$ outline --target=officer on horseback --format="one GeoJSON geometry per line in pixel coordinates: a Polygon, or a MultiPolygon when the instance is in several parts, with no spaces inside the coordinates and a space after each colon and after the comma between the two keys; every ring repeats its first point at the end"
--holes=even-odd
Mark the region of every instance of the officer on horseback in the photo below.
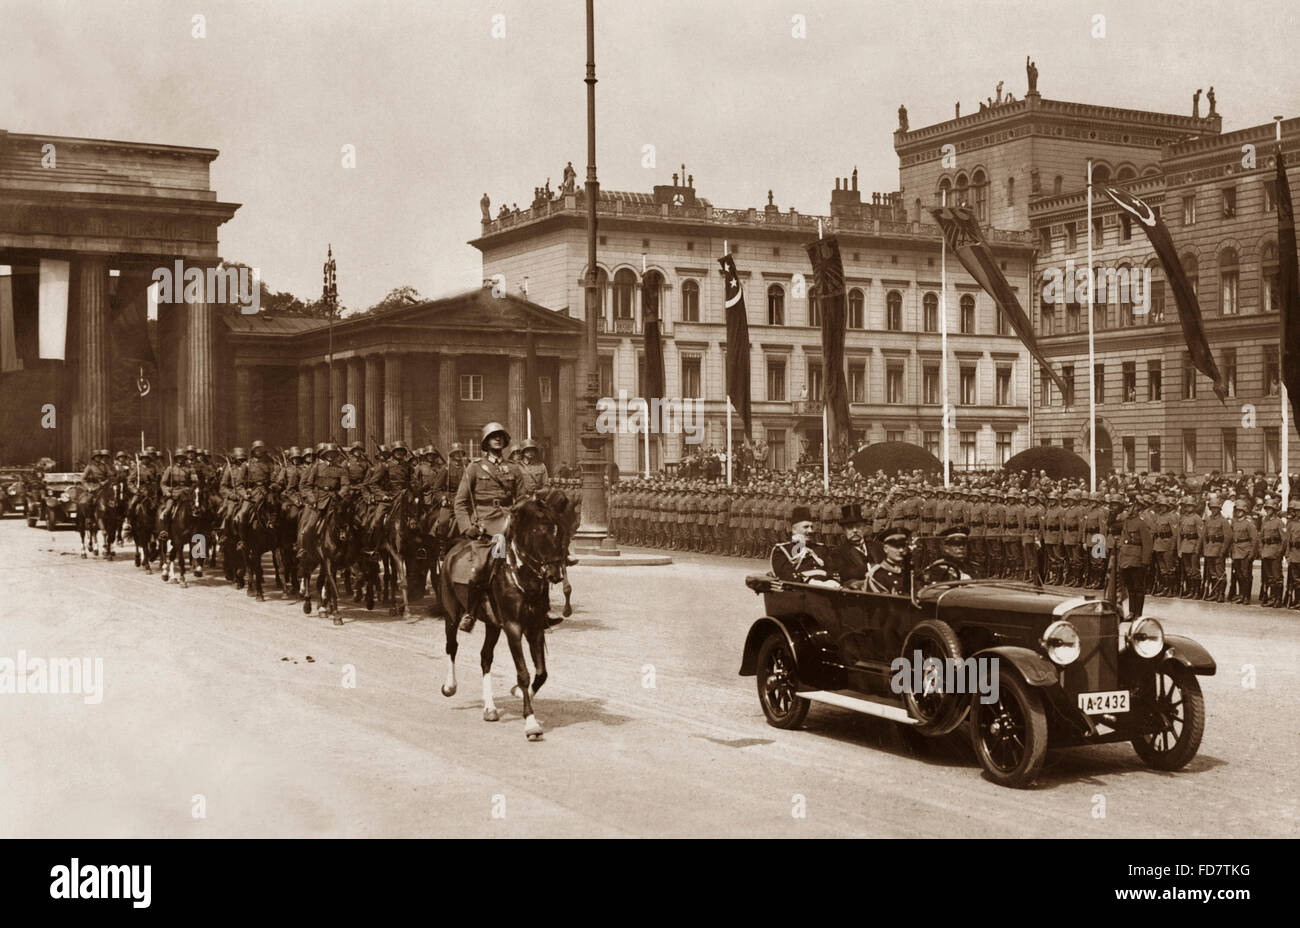
{"type": "Polygon", "coordinates": [[[273,475],[271,462],[267,456],[264,442],[256,439],[251,446],[251,460],[243,467],[242,482],[239,494],[241,504],[234,520],[236,531],[242,535],[246,528],[248,520],[254,509],[260,506],[267,497],[270,490],[273,475]]]}
{"type": "Polygon", "coordinates": [[[398,440],[390,444],[391,458],[370,471],[365,480],[365,489],[377,495],[366,526],[365,536],[369,548],[378,549],[381,540],[380,535],[387,516],[401,495],[410,489],[412,478],[412,469],[410,463],[410,453],[404,441],[398,440]]]}
{"type": "Polygon", "coordinates": [[[164,470],[160,482],[164,503],[158,514],[158,521],[164,525],[170,520],[177,503],[186,499],[192,491],[192,474],[187,465],[188,461],[186,449],[177,447],[172,463],[164,470]]]}
{"type": "Polygon", "coordinates": [[[461,623],[461,631],[471,631],[481,608],[484,583],[496,537],[504,532],[509,516],[509,508],[519,496],[519,472],[503,458],[504,449],[510,442],[510,437],[504,426],[497,422],[490,422],[483,427],[480,447],[485,456],[466,467],[455,495],[453,509],[458,530],[470,540],[466,577],[453,577],[453,582],[466,582],[468,591],[467,612],[461,623]]]}
{"type": "Polygon", "coordinates": [[[223,471],[220,479],[219,490],[223,502],[219,515],[223,530],[228,533],[231,529],[229,522],[236,512],[242,498],[246,452],[242,447],[236,447],[232,452],[231,457],[223,471]]]}
{"type": "Polygon", "coordinates": [[[84,489],[91,495],[98,492],[100,488],[114,478],[114,473],[109,461],[109,449],[97,449],[92,452],[92,462],[86,466],[81,477],[81,483],[84,489]]]}

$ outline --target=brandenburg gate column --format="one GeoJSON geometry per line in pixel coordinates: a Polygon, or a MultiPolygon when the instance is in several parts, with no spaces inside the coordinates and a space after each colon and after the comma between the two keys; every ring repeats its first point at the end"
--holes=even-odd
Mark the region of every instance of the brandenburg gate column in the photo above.
{"type": "Polygon", "coordinates": [[[384,358],[384,422],[383,441],[387,444],[403,438],[402,377],[402,359],[400,355],[389,355],[384,358]]]}
{"type": "MultiPolygon", "coordinates": [[[[527,417],[524,381],[526,363],[524,359],[511,357],[509,361],[508,378],[508,401],[506,426],[512,438],[517,442],[527,436],[527,417]]],[[[542,423],[537,423],[536,427],[539,431],[542,423]]]]}
{"type": "Polygon", "coordinates": [[[213,376],[214,365],[213,354],[214,350],[212,329],[213,313],[211,305],[205,301],[186,303],[184,307],[187,334],[186,347],[187,372],[185,402],[185,422],[188,430],[181,440],[185,443],[212,449],[215,444],[216,397],[213,376]]]}
{"type": "Polygon", "coordinates": [[[368,421],[365,415],[364,390],[363,378],[364,374],[363,361],[359,356],[347,359],[346,380],[346,403],[351,404],[353,408],[353,427],[346,431],[345,438],[347,442],[360,441],[364,442],[368,421]]]}
{"type": "Polygon", "coordinates": [[[329,382],[329,374],[328,365],[324,363],[318,363],[312,367],[313,379],[313,419],[312,438],[313,444],[330,440],[328,400],[329,382]]]}
{"type": "Polygon", "coordinates": [[[383,357],[377,354],[367,354],[364,359],[365,414],[364,419],[365,432],[360,439],[369,447],[370,434],[382,439],[384,428],[383,384],[383,357]]]}
{"type": "Polygon", "coordinates": [[[297,419],[298,423],[298,444],[303,445],[310,443],[313,432],[313,372],[309,366],[300,366],[297,371],[298,383],[297,419]]]}
{"type": "Polygon", "coordinates": [[[109,447],[110,441],[110,365],[108,279],[107,259],[100,257],[85,257],[78,260],[78,399],[80,426],[74,437],[76,443],[72,449],[72,460],[89,463],[92,449],[109,447]]]}
{"type": "Polygon", "coordinates": [[[558,446],[552,466],[557,468],[560,462],[567,462],[571,467],[577,465],[575,393],[575,362],[563,360],[558,365],[557,407],[558,429],[558,446]]]}
{"type": "Polygon", "coordinates": [[[449,354],[440,354],[438,358],[438,433],[441,453],[447,457],[450,445],[457,440],[456,404],[459,397],[456,356],[449,354]]]}

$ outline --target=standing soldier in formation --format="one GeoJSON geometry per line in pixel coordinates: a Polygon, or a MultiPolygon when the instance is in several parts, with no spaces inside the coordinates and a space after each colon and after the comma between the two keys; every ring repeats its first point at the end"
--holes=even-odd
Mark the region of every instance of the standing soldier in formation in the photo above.
{"type": "Polygon", "coordinates": [[[1204,521],[1203,530],[1204,578],[1202,600],[1224,603],[1226,582],[1225,571],[1225,560],[1228,555],[1231,525],[1223,515],[1216,495],[1211,494],[1208,518],[1204,521]]]}
{"type": "Polygon", "coordinates": [[[1011,579],[1024,580],[1029,578],[1024,569],[1023,538],[1025,529],[1026,511],[1021,491],[1011,490],[1008,494],[1008,504],[1005,510],[1005,531],[1004,554],[1006,569],[1005,576],[1011,579]]]}
{"type": "Polygon", "coordinates": [[[1043,583],[1042,549],[1045,513],[1037,490],[1030,490],[1024,512],[1023,528],[1021,537],[1022,553],[1024,564],[1024,579],[1036,584],[1043,583]]]}
{"type": "Polygon", "coordinates": [[[1259,529],[1259,555],[1261,563],[1261,576],[1260,605],[1272,607],[1283,606],[1282,557],[1285,545],[1285,526],[1278,514],[1278,500],[1271,495],[1266,497],[1264,504],[1264,516],[1259,529]]]}
{"type": "Polygon", "coordinates": [[[1121,524],[1117,565],[1128,600],[1128,619],[1135,620],[1142,616],[1146,591],[1146,574],[1152,560],[1154,539],[1150,525],[1141,514],[1142,508],[1140,497],[1135,494],[1128,511],[1121,524]]]}
{"type": "Polygon", "coordinates": [[[1081,586],[1083,582],[1083,525],[1085,513],[1078,491],[1069,491],[1062,513],[1061,543],[1064,550],[1066,560],[1062,583],[1068,586],[1081,586]]]}
{"type": "Polygon", "coordinates": [[[1292,496],[1288,503],[1288,515],[1286,531],[1286,557],[1287,561],[1286,604],[1290,609],[1300,609],[1300,496],[1292,496]]]}
{"type": "Polygon", "coordinates": [[[1045,582],[1051,585],[1061,584],[1064,580],[1064,570],[1065,558],[1061,535],[1063,515],[1058,493],[1052,490],[1048,495],[1044,520],[1043,543],[1046,550],[1045,582]]]}
{"type": "Polygon", "coordinates": [[[988,490],[989,498],[985,508],[985,519],[987,563],[987,577],[1000,578],[1005,577],[1004,545],[1003,536],[1006,512],[1004,504],[997,491],[988,490]]]}
{"type": "Polygon", "coordinates": [[[1105,584],[1106,551],[1105,546],[1105,530],[1107,511],[1102,502],[1102,494],[1095,492],[1088,495],[1081,526],[1082,539],[1081,544],[1084,554],[1085,563],[1083,585],[1094,589],[1103,588],[1105,584]]]}
{"type": "Polygon", "coordinates": [[[1155,596],[1177,596],[1176,571],[1178,562],[1177,539],[1179,528],[1179,516],[1173,512],[1169,498],[1162,495],[1157,500],[1156,510],[1152,527],[1154,536],[1153,551],[1154,580],[1149,591],[1155,596]]]}
{"type": "Polygon", "coordinates": [[[1182,598],[1196,598],[1202,595],[1199,563],[1203,541],[1203,520],[1196,510],[1196,502],[1187,496],[1180,503],[1180,514],[1176,522],[1179,575],[1178,595],[1182,598]]]}
{"type": "Polygon", "coordinates": [[[1240,604],[1249,604],[1252,598],[1254,561],[1259,551],[1259,532],[1251,516],[1249,502],[1243,495],[1235,504],[1231,525],[1232,588],[1228,601],[1240,604]]]}
{"type": "Polygon", "coordinates": [[[968,509],[967,524],[969,532],[968,537],[968,571],[971,577],[978,579],[987,577],[987,552],[985,516],[986,512],[986,503],[981,490],[975,490],[972,502],[968,509]]]}

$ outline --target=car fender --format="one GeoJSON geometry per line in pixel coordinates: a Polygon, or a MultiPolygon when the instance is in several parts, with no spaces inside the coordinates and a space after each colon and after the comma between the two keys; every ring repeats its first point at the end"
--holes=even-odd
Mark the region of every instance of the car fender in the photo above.
{"type": "Polygon", "coordinates": [[[1198,675],[1215,675],[1217,668],[1215,661],[1206,649],[1196,641],[1188,637],[1173,635],[1165,635],[1166,646],[1162,656],[1166,659],[1174,660],[1198,675]]]}
{"type": "Polygon", "coordinates": [[[803,629],[794,623],[769,616],[764,616],[752,625],[747,635],[742,656],[742,664],[738,674],[742,676],[752,676],[756,674],[756,662],[758,651],[765,639],[775,631],[784,636],[795,660],[796,667],[808,660],[809,640],[803,629]]]}
{"type": "Polygon", "coordinates": [[[971,656],[976,658],[994,656],[1011,664],[1028,685],[1038,687],[1049,687],[1057,684],[1059,675],[1057,667],[1051,661],[1029,648],[1010,645],[1003,645],[984,649],[971,656]]]}

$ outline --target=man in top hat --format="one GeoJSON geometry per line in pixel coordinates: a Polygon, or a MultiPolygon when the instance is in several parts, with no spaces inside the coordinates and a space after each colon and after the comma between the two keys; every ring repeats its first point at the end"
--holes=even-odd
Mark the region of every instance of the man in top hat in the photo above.
{"type": "Polygon", "coordinates": [[[497,422],[490,422],[483,427],[480,447],[484,456],[466,467],[455,495],[453,509],[458,530],[471,541],[468,556],[459,561],[451,578],[453,582],[466,584],[468,593],[466,615],[462,617],[461,630],[470,631],[478,617],[483,599],[482,580],[489,562],[490,553],[495,543],[494,538],[504,532],[510,508],[518,497],[518,471],[503,458],[504,449],[510,442],[510,437],[504,426],[497,422]]]}
{"type": "Polygon", "coordinates": [[[880,559],[880,554],[871,550],[866,539],[869,522],[858,502],[842,505],[838,521],[845,538],[831,551],[831,571],[845,587],[855,589],[862,589],[873,563],[880,559]]]}
{"type": "Polygon", "coordinates": [[[1253,574],[1254,562],[1259,553],[1259,532],[1251,516],[1251,507],[1249,499],[1243,496],[1236,501],[1230,527],[1230,555],[1232,559],[1232,583],[1228,601],[1241,604],[1250,604],[1253,593],[1253,574]]]}
{"type": "Polygon", "coordinates": [[[1260,604],[1275,608],[1283,606],[1282,556],[1285,546],[1286,527],[1279,515],[1278,499],[1270,494],[1266,496],[1263,506],[1264,516],[1259,529],[1259,554],[1261,565],[1261,579],[1260,604]]]}
{"type": "Polygon", "coordinates": [[[910,595],[910,573],[906,561],[911,534],[905,527],[895,526],[883,531],[877,539],[884,553],[883,559],[871,567],[867,577],[866,587],[873,592],[900,595],[910,595]]]}
{"type": "Polygon", "coordinates": [[[968,530],[965,525],[952,525],[940,533],[940,556],[924,568],[918,580],[918,587],[923,587],[930,584],[971,578],[966,569],[968,530]]]}
{"type": "Polygon", "coordinates": [[[814,527],[811,511],[805,506],[796,506],[790,515],[790,540],[781,542],[773,546],[770,558],[771,572],[781,580],[811,583],[839,588],[839,583],[831,577],[829,553],[810,540],[814,527]]]}

